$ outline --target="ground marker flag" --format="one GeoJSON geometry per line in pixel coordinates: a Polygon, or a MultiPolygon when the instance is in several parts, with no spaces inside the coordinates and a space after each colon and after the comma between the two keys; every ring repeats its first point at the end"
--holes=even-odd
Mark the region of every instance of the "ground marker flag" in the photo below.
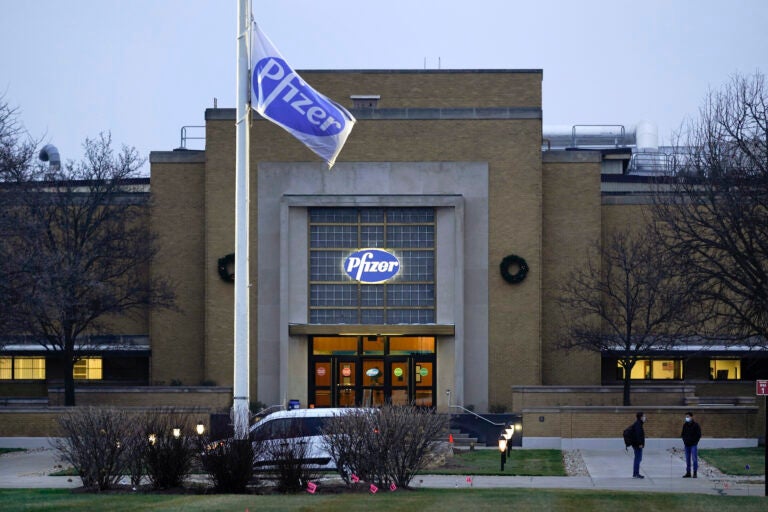
{"type": "Polygon", "coordinates": [[[316,484],[312,482],[308,482],[307,485],[307,491],[312,494],[313,494],[316,492],[317,486],[316,484]]]}
{"type": "Polygon", "coordinates": [[[390,491],[394,492],[395,491],[397,490],[397,487],[395,483],[393,481],[390,486],[390,491]]]}
{"type": "Polygon", "coordinates": [[[332,167],[348,136],[357,120],[346,109],[313,89],[291,68],[265,34],[253,23],[251,51],[251,107],[265,118],[282,127],[327,162],[328,166],[332,167]]]}
{"type": "Polygon", "coordinates": [[[355,483],[359,482],[360,479],[359,478],[356,474],[352,474],[350,478],[353,483],[355,483]]]}
{"type": "Polygon", "coordinates": [[[376,486],[372,483],[370,486],[369,490],[371,494],[375,494],[378,490],[378,487],[376,486]]]}

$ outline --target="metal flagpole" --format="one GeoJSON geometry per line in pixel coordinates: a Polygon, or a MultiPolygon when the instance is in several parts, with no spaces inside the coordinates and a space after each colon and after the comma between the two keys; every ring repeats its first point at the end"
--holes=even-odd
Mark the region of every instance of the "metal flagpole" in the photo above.
{"type": "Polygon", "coordinates": [[[238,0],[237,58],[236,89],[236,137],[235,258],[234,301],[234,367],[233,408],[232,415],[235,439],[244,439],[248,438],[249,416],[249,246],[248,242],[249,226],[249,175],[248,142],[249,132],[247,119],[248,111],[249,65],[248,59],[249,9],[250,0],[238,0]]]}

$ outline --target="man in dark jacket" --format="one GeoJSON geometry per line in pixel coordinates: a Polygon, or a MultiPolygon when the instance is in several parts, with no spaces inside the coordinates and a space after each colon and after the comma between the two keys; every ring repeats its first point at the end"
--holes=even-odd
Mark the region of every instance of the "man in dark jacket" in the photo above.
{"type": "Polygon", "coordinates": [[[641,411],[636,413],[636,420],[632,427],[633,431],[633,441],[632,446],[634,453],[633,474],[633,478],[644,478],[644,476],[640,474],[640,464],[642,460],[642,455],[645,442],[645,434],[643,426],[647,418],[644,413],[641,411]]]}
{"type": "Polygon", "coordinates": [[[686,412],[685,421],[682,428],[681,437],[684,443],[685,448],[686,472],[683,478],[697,478],[698,462],[698,444],[702,435],[700,426],[693,418],[693,412],[686,412]],[[693,474],[691,474],[691,464],[693,458],[693,474]]]}

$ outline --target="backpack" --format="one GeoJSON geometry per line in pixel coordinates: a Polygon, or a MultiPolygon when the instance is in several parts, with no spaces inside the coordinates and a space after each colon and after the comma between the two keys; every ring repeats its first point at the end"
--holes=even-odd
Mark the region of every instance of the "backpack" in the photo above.
{"type": "Polygon", "coordinates": [[[635,442],[634,425],[630,425],[630,426],[626,428],[623,432],[623,438],[625,443],[625,447],[632,446],[635,442]]]}

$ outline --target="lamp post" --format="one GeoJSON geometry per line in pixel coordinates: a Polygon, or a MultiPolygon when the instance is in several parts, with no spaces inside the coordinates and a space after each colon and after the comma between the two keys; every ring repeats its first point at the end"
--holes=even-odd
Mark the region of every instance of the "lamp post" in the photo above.
{"type": "Polygon", "coordinates": [[[506,455],[509,456],[512,444],[511,439],[513,435],[515,428],[514,424],[508,424],[504,431],[503,436],[506,440],[506,455]]]}
{"type": "Polygon", "coordinates": [[[506,460],[507,439],[503,436],[505,435],[500,435],[498,439],[498,447],[500,452],[501,462],[501,470],[503,473],[506,460]]]}
{"type": "Polygon", "coordinates": [[[196,426],[196,431],[198,435],[198,436],[202,436],[204,434],[205,430],[205,426],[202,421],[199,421],[196,426]]]}

